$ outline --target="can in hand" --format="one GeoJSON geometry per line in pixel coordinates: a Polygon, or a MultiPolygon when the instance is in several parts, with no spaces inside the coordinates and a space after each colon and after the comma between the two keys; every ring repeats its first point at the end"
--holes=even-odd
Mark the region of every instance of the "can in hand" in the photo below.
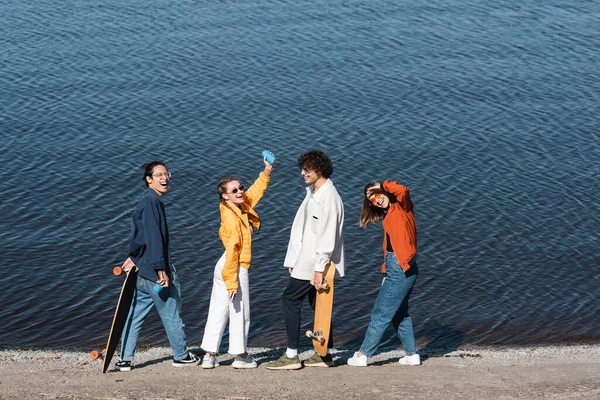
{"type": "Polygon", "coordinates": [[[266,158],[266,160],[269,164],[273,164],[276,158],[270,151],[266,150],[265,150],[260,154],[263,155],[261,156],[266,158]]]}

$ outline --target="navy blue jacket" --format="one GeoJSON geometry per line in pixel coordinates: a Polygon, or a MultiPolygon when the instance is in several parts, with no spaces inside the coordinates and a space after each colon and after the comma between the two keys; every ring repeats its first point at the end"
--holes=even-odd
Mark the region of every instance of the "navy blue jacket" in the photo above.
{"type": "Polygon", "coordinates": [[[157,270],[165,270],[170,277],[170,269],[169,238],[167,222],[164,206],[159,195],[152,189],[148,188],[137,203],[133,213],[131,227],[131,235],[129,241],[129,256],[138,267],[140,276],[152,281],[156,281],[159,279],[157,270]]]}

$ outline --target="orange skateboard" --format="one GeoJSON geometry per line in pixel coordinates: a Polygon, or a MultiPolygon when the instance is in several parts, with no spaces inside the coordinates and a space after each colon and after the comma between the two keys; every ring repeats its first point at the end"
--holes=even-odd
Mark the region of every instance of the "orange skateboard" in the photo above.
{"type": "Polygon", "coordinates": [[[306,331],[306,336],[312,338],[313,346],[316,352],[324,357],[327,353],[327,347],[330,334],[334,292],[334,287],[335,265],[331,261],[324,271],[324,281],[322,289],[317,291],[316,298],[314,322],[314,329],[306,331]]]}
{"type": "MultiPolygon", "coordinates": [[[[129,312],[135,290],[138,275],[134,267],[127,274],[123,283],[115,311],[106,347],[102,352],[103,358],[102,373],[106,373],[121,337],[129,312]]],[[[98,359],[102,355],[96,349],[89,354],[92,359],[98,359]]],[[[119,277],[123,272],[120,267],[115,267],[112,272],[119,277]]]]}

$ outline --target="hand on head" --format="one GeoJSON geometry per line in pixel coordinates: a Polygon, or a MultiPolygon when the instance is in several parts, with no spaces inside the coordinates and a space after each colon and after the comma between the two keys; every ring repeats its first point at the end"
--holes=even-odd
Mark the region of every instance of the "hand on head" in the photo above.
{"type": "Polygon", "coordinates": [[[373,195],[378,193],[382,193],[381,184],[377,182],[376,181],[373,185],[366,190],[366,194],[367,198],[369,198],[373,195]]]}

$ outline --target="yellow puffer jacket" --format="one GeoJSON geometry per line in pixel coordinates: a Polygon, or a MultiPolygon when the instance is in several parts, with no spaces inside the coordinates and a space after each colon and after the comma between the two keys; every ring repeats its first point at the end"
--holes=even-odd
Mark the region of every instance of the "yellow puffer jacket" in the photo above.
{"type": "Polygon", "coordinates": [[[249,269],[251,260],[251,248],[252,236],[251,225],[256,228],[260,228],[260,220],[253,208],[262,197],[268,186],[270,179],[262,171],[257,179],[250,188],[248,188],[244,194],[244,203],[239,207],[228,200],[225,205],[222,201],[220,207],[221,222],[219,231],[219,235],[225,248],[226,254],[226,260],[222,272],[222,276],[228,291],[235,291],[238,287],[238,267],[249,269]]]}

